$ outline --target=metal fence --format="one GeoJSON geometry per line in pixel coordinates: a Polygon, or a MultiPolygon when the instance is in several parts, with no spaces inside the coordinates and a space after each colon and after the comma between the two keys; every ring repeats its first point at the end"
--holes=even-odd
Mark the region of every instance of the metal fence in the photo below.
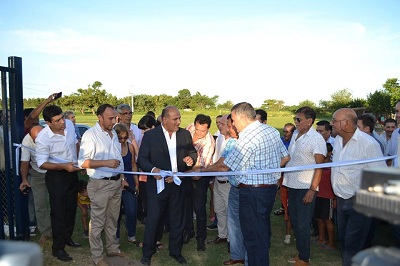
{"type": "Polygon", "coordinates": [[[21,178],[16,170],[19,159],[16,155],[17,153],[12,143],[21,143],[24,135],[23,118],[23,100],[22,77],[22,59],[18,57],[13,56],[8,58],[8,67],[0,66],[1,80],[1,94],[0,137],[0,218],[3,222],[3,226],[0,226],[0,239],[19,239],[24,240],[29,239],[30,234],[29,229],[28,197],[20,193],[19,186],[21,182],[21,178]]]}

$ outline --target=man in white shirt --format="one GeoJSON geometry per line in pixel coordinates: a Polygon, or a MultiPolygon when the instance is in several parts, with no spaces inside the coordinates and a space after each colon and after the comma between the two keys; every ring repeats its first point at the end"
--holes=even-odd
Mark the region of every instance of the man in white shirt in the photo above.
{"type": "MultiPolygon", "coordinates": [[[[372,218],[358,212],[354,209],[355,195],[360,188],[362,173],[363,169],[379,167],[387,167],[384,161],[375,162],[359,164],[348,166],[332,167],[331,177],[332,187],[334,192],[337,197],[337,213],[338,235],[340,243],[342,258],[342,265],[346,266],[350,266],[352,257],[364,248],[370,229],[372,218]]],[[[382,157],[383,155],[379,144],[373,137],[357,128],[357,115],[353,109],[349,108],[343,108],[336,111],[333,115],[331,125],[332,123],[333,132],[336,136],[333,148],[333,162],[348,161],[382,157]]]]}
{"type": "Polygon", "coordinates": [[[46,170],[41,169],[37,166],[35,150],[36,148],[35,140],[38,134],[43,128],[42,126],[38,125],[32,127],[29,132],[24,138],[22,142],[21,153],[20,173],[22,178],[22,181],[19,187],[22,193],[26,187],[31,188],[33,193],[35,214],[38,228],[41,234],[39,241],[40,244],[44,244],[51,236],[52,230],[50,220],[50,210],[48,206],[48,192],[45,181],[45,176],[46,170]]]}
{"type": "Polygon", "coordinates": [[[65,250],[65,245],[76,247],[82,246],[71,239],[74,228],[77,203],[77,193],[78,177],[77,172],[80,168],[77,167],[77,141],[73,124],[70,120],[64,120],[61,108],[55,105],[49,105],[44,108],[43,113],[43,117],[47,125],[38,135],[36,139],[36,158],[38,167],[47,171],[45,175],[45,181],[49,194],[51,213],[51,221],[53,236],[52,255],[63,261],[71,261],[72,259],[65,250]]]}
{"type": "Polygon", "coordinates": [[[107,266],[108,264],[103,258],[103,243],[101,239],[101,235],[104,230],[107,252],[107,256],[115,256],[124,257],[127,255],[119,249],[119,244],[116,237],[117,223],[120,211],[121,203],[122,188],[129,185],[120,172],[124,171],[124,165],[121,153],[121,144],[119,143],[117,134],[113,128],[116,122],[117,113],[113,106],[109,104],[103,104],[97,110],[97,114],[99,121],[92,127],[85,132],[82,136],[78,162],[81,167],[87,169],[87,173],[90,178],[87,187],[88,195],[91,201],[91,214],[89,236],[89,240],[93,263],[99,266],[107,266]]]}

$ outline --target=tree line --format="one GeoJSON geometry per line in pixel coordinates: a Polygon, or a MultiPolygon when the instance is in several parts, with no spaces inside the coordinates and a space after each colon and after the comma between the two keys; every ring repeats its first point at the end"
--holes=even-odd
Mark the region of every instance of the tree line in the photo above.
{"type": "MultiPolygon", "coordinates": [[[[255,108],[260,108],[277,115],[281,112],[283,116],[288,112],[292,113],[302,106],[309,106],[315,109],[319,116],[329,116],[336,110],[344,107],[364,109],[364,111],[373,113],[377,117],[389,117],[393,112],[393,107],[400,98],[400,85],[398,78],[388,78],[381,88],[363,98],[353,98],[351,93],[348,89],[343,89],[333,93],[329,100],[322,100],[317,104],[309,100],[299,102],[297,105],[287,106],[283,100],[270,99],[266,99],[261,106],[255,108]]],[[[217,104],[219,96],[216,95],[211,97],[204,95],[198,92],[192,95],[189,89],[183,89],[179,91],[177,96],[172,96],[164,94],[154,96],[145,94],[135,95],[133,97],[135,111],[139,112],[156,111],[162,110],[165,106],[172,105],[176,106],[180,109],[200,110],[211,109],[230,109],[234,104],[231,100],[221,104],[217,104]]],[[[76,92],[69,95],[63,95],[63,97],[57,100],[57,104],[66,110],[73,110],[82,114],[89,112],[94,114],[97,107],[106,102],[115,106],[122,103],[131,103],[131,97],[129,96],[118,98],[102,89],[102,82],[96,81],[85,89],[79,88],[76,92]]],[[[46,98],[28,98],[23,100],[25,108],[38,106],[46,98]]]]}

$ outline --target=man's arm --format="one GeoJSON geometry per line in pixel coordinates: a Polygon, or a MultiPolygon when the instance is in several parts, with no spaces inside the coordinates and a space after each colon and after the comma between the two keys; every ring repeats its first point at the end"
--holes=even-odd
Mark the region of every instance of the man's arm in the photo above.
{"type": "Polygon", "coordinates": [[[40,113],[42,112],[46,105],[54,101],[55,100],[54,98],[57,93],[53,93],[43,102],[38,106],[25,118],[24,123],[24,128],[27,129],[31,128],[35,122],[39,117],[40,113]]]}
{"type": "Polygon", "coordinates": [[[28,180],[29,168],[29,162],[27,161],[21,161],[20,166],[20,172],[22,179],[22,181],[19,187],[19,188],[22,192],[26,187],[31,187],[28,180]]]}

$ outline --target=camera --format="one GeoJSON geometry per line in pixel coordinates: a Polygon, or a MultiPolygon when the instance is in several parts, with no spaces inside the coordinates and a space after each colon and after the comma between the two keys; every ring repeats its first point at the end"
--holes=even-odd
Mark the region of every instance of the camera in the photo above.
{"type": "Polygon", "coordinates": [[[54,100],[60,98],[62,96],[62,92],[57,93],[54,97],[53,95],[53,98],[54,100]]]}

